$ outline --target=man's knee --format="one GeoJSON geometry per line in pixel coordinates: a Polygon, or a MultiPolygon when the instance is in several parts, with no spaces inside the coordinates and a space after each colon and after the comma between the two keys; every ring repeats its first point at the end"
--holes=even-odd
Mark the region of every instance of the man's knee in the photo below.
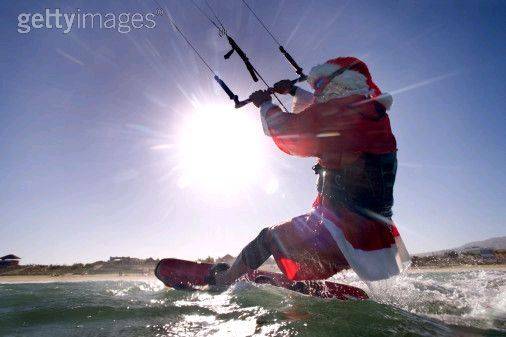
{"type": "Polygon", "coordinates": [[[254,269],[258,268],[270,257],[272,253],[270,247],[270,228],[264,228],[255,239],[250,242],[241,252],[241,257],[243,261],[249,268],[254,269]]]}

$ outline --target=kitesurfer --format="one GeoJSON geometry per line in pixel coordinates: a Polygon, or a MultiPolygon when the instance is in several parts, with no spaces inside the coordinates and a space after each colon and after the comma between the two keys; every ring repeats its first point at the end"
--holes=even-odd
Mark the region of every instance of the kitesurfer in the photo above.
{"type": "Polygon", "coordinates": [[[373,80],[366,64],[354,57],[337,57],[313,68],[308,76],[308,83],[314,90],[313,94],[294,85],[288,80],[278,81],[271,91],[256,91],[249,98],[259,109],[264,130],[280,149],[290,155],[317,158],[317,163],[313,168],[318,177],[317,196],[309,213],[296,217],[285,223],[263,229],[258,236],[244,248],[230,268],[216,268],[209,278],[215,285],[228,285],[252,269],[258,269],[272,254],[280,270],[291,280],[308,280],[325,279],[342,270],[351,267],[363,280],[370,281],[385,279],[400,273],[409,264],[409,255],[392,220],[393,190],[397,166],[396,143],[387,113],[393,102],[391,95],[382,93],[373,80]],[[293,96],[293,113],[284,112],[270,100],[272,91],[293,96]]]}

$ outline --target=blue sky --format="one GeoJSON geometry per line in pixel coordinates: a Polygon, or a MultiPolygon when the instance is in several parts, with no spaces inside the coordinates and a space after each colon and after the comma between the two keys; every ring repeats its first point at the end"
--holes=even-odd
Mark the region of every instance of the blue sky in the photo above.
{"type": "MultiPolygon", "coordinates": [[[[261,228],[281,222],[308,211],[315,196],[313,160],[290,157],[279,151],[267,137],[262,137],[258,112],[252,106],[236,111],[244,128],[238,136],[218,129],[221,139],[229,137],[235,151],[224,153],[219,142],[215,151],[203,151],[202,169],[222,175],[229,171],[231,178],[220,183],[221,188],[204,188],[202,183],[184,185],[179,142],[193,126],[187,119],[196,112],[221,114],[213,106],[230,107],[229,99],[215,86],[208,71],[161,17],[155,17],[156,26],[122,34],[109,29],[73,28],[67,35],[56,29],[33,29],[29,34],[18,34],[18,15],[60,8],[62,13],[80,12],[103,13],[153,13],[159,7],[152,1],[64,1],[14,2],[0,3],[1,48],[0,133],[0,254],[15,253],[26,263],[65,263],[94,261],[114,255],[193,258],[210,255],[236,254],[261,228]],[[234,171],[255,166],[254,176],[234,176],[234,171]],[[249,162],[245,153],[257,156],[249,162]]],[[[504,219],[506,119],[504,90],[506,41],[506,3],[499,1],[273,1],[248,1],[305,70],[336,56],[357,56],[367,63],[379,88],[394,94],[391,122],[398,141],[400,163],[395,191],[394,218],[411,253],[454,247],[470,241],[506,234],[504,219]]],[[[176,20],[221,77],[243,97],[262,86],[252,83],[236,55],[226,62],[222,57],[229,47],[189,1],[165,1],[176,20]]],[[[295,76],[270,39],[240,1],[209,1],[251,60],[269,82],[295,76]]],[[[220,128],[209,122],[209,129],[220,128]]]]}

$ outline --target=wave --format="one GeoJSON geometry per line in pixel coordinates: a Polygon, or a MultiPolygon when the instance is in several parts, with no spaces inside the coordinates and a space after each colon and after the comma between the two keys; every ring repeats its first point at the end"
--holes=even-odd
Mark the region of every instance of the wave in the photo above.
{"type": "Polygon", "coordinates": [[[314,298],[271,286],[239,282],[223,293],[177,291],[165,288],[159,282],[94,282],[0,285],[0,335],[47,336],[96,336],[100,335],[145,336],[284,336],[389,336],[393,335],[426,336],[453,336],[457,335],[476,336],[506,336],[506,276],[505,271],[472,271],[457,273],[430,273],[408,274],[385,282],[363,283],[352,272],[336,275],[333,280],[365,288],[372,300],[344,302],[314,298]]]}

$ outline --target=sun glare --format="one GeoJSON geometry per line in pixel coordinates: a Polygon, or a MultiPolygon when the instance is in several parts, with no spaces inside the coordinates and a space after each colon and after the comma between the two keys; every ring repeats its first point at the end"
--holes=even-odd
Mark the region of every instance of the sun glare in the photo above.
{"type": "Polygon", "coordinates": [[[260,183],[261,177],[261,171],[264,163],[262,152],[262,132],[258,121],[245,110],[241,111],[228,107],[216,105],[202,107],[195,112],[190,114],[185,117],[178,140],[177,150],[179,163],[181,168],[178,184],[181,188],[194,188],[201,191],[224,194],[231,194],[242,190],[256,183],[260,183]]]}

